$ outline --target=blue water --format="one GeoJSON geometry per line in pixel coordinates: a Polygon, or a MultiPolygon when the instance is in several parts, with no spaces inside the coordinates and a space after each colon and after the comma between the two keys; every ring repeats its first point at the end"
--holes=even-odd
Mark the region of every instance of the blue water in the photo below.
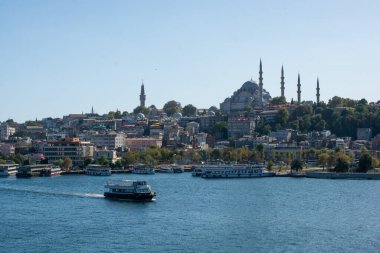
{"type": "Polygon", "coordinates": [[[223,179],[209,180],[193,177],[189,173],[177,174],[136,175],[128,174],[114,175],[110,177],[64,176],[45,178],[20,179],[12,178],[0,178],[0,252],[380,252],[380,181],[321,180],[315,179],[275,178],[247,179],[223,179]],[[146,179],[157,193],[156,201],[145,203],[138,203],[107,200],[103,198],[104,183],[111,178],[146,179]]]}

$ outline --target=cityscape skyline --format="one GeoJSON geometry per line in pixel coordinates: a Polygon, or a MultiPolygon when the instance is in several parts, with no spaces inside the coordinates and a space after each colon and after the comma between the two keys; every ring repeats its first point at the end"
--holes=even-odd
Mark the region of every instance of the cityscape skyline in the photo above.
{"type": "Polygon", "coordinates": [[[152,2],[148,1],[134,2],[115,1],[105,4],[100,1],[84,2],[69,1],[65,2],[31,1],[25,2],[1,1],[0,6],[0,50],[3,61],[0,61],[0,84],[3,104],[0,110],[0,122],[9,118],[20,121],[62,116],[71,113],[90,112],[92,105],[97,113],[103,114],[117,109],[130,112],[139,105],[141,79],[145,80],[146,106],[155,105],[160,108],[168,101],[172,100],[202,108],[217,106],[248,79],[259,81],[259,59],[262,58],[264,87],[274,97],[281,95],[281,67],[284,67],[285,97],[297,101],[297,73],[301,74],[302,100],[316,101],[317,77],[321,88],[320,101],[326,101],[334,96],[348,97],[376,102],[378,98],[373,90],[377,82],[376,71],[376,61],[380,54],[377,45],[380,41],[380,36],[374,32],[380,20],[378,16],[379,4],[370,0],[360,4],[353,1],[345,2],[344,6],[334,3],[323,1],[317,3],[308,1],[276,2],[240,1],[232,3],[225,1],[178,3],[171,1],[152,2]]]}

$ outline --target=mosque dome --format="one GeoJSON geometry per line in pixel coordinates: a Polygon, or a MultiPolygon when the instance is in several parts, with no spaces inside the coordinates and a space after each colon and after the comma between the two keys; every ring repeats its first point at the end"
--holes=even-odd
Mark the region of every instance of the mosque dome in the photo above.
{"type": "Polygon", "coordinates": [[[178,112],[176,114],[175,112],[172,116],[174,119],[179,120],[181,117],[182,119],[182,114],[178,112]]]}
{"type": "Polygon", "coordinates": [[[208,112],[208,116],[215,116],[216,114],[214,111],[210,110],[208,112]]]}
{"type": "Polygon", "coordinates": [[[256,83],[258,82],[256,82],[251,79],[251,80],[248,81],[243,84],[241,88],[244,89],[254,89],[254,90],[259,88],[258,84],[256,83]]]}
{"type": "Polygon", "coordinates": [[[145,115],[142,113],[138,113],[136,117],[138,119],[136,120],[141,120],[145,119],[145,115]]]}

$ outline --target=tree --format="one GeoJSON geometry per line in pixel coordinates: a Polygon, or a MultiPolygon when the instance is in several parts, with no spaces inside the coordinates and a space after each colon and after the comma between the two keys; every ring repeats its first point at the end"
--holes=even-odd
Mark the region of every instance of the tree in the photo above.
{"type": "Polygon", "coordinates": [[[222,121],[217,121],[219,122],[216,122],[212,130],[212,134],[214,135],[217,140],[224,140],[228,138],[228,130],[226,122],[222,121]]]}
{"type": "Polygon", "coordinates": [[[220,149],[213,149],[210,154],[210,158],[213,160],[218,160],[222,158],[222,153],[220,149]]]}
{"type": "Polygon", "coordinates": [[[371,169],[372,165],[372,156],[367,153],[363,153],[365,154],[362,154],[359,160],[359,165],[357,171],[363,173],[367,173],[368,170],[371,169]]]}
{"type": "Polygon", "coordinates": [[[282,126],[280,127],[285,127],[289,119],[289,113],[287,109],[283,108],[281,108],[278,112],[276,116],[276,123],[280,124],[282,126]]]}
{"type": "Polygon", "coordinates": [[[68,169],[72,168],[72,159],[68,157],[65,157],[63,163],[63,169],[66,170],[70,170],[68,169]]]}
{"type": "Polygon", "coordinates": [[[280,97],[276,97],[272,98],[272,100],[270,102],[271,105],[277,105],[286,104],[287,102],[285,97],[283,96],[278,96],[280,97]]]}
{"type": "Polygon", "coordinates": [[[347,172],[349,168],[349,164],[348,160],[341,156],[336,159],[335,171],[338,172],[347,172]]]}
{"type": "Polygon", "coordinates": [[[264,158],[265,154],[264,149],[264,145],[261,143],[255,146],[255,150],[256,150],[259,156],[260,161],[262,161],[264,158]]]}
{"type": "Polygon", "coordinates": [[[86,157],[84,161],[84,167],[85,167],[90,164],[92,163],[92,158],[90,157],[86,157]]]}
{"type": "Polygon", "coordinates": [[[270,161],[269,159],[269,163],[268,161],[266,168],[268,171],[271,171],[274,164],[271,159],[270,161]]]}
{"type": "Polygon", "coordinates": [[[172,100],[168,102],[164,105],[163,109],[168,116],[172,116],[174,113],[181,112],[181,105],[180,103],[175,101],[176,100],[172,100]]]}
{"type": "Polygon", "coordinates": [[[303,166],[301,160],[297,159],[294,159],[291,163],[291,171],[295,170],[297,172],[303,169],[303,166]]]}
{"type": "Polygon", "coordinates": [[[329,157],[330,156],[326,153],[321,153],[318,158],[318,163],[323,166],[323,171],[325,168],[325,167],[327,164],[329,157]]]}
{"type": "Polygon", "coordinates": [[[191,104],[187,104],[189,105],[184,106],[182,110],[183,116],[188,116],[186,117],[192,116],[196,116],[197,108],[191,104]]]}
{"type": "Polygon", "coordinates": [[[108,166],[111,164],[111,161],[106,158],[108,157],[102,156],[94,162],[96,163],[96,164],[108,166]]]}
{"type": "Polygon", "coordinates": [[[141,106],[136,107],[133,111],[133,112],[136,116],[138,113],[143,113],[141,114],[147,115],[149,113],[149,109],[145,107],[141,106]]]}
{"type": "Polygon", "coordinates": [[[138,160],[138,153],[133,151],[130,151],[126,153],[124,160],[126,164],[126,165],[130,165],[136,163],[138,160]]]}

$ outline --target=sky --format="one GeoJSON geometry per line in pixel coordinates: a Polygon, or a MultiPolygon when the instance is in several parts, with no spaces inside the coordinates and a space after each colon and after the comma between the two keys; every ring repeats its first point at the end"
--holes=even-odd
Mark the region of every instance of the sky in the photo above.
{"type": "Polygon", "coordinates": [[[130,112],[139,105],[140,86],[143,80],[147,97],[146,104],[162,108],[167,101],[176,100],[184,106],[190,103],[199,108],[217,106],[249,79],[258,80],[259,62],[261,58],[263,65],[264,88],[274,97],[280,95],[280,71],[283,64],[285,73],[285,95],[288,100],[297,98],[297,74],[301,76],[302,100],[315,100],[317,76],[320,81],[321,99],[327,102],[332,96],[337,96],[374,101],[380,100],[377,88],[379,84],[380,34],[380,0],[345,1],[341,0],[269,0],[265,1],[247,0],[195,0],[191,1],[163,0],[63,0],[0,0],[0,122],[11,118],[18,122],[49,117],[59,117],[73,113],[90,113],[92,105],[95,112],[102,114],[117,110],[130,112]]]}

